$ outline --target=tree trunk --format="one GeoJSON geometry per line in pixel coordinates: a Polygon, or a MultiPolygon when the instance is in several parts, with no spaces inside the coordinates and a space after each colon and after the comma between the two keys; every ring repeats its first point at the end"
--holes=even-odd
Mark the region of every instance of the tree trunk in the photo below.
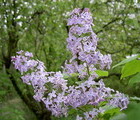
{"type": "Polygon", "coordinates": [[[51,120],[51,115],[50,111],[48,111],[44,105],[42,104],[44,103],[36,103],[38,102],[34,100],[32,95],[33,94],[29,93],[25,95],[22,91],[17,83],[16,78],[14,78],[14,77],[11,71],[12,71],[11,62],[11,56],[15,55],[15,54],[17,50],[17,44],[19,40],[18,32],[17,28],[16,15],[16,0],[13,0],[12,4],[12,8],[10,9],[13,9],[14,13],[12,14],[12,18],[8,18],[7,16],[7,27],[8,39],[8,43],[5,42],[7,48],[6,49],[4,45],[2,49],[3,63],[6,69],[6,73],[10,76],[9,78],[11,81],[17,93],[23,101],[28,107],[36,116],[38,120],[51,120]]]}

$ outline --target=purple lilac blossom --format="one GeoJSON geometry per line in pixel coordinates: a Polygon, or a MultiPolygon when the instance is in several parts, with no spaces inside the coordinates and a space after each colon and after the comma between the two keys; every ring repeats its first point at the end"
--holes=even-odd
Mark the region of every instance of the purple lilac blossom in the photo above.
{"type": "Polygon", "coordinates": [[[104,113],[104,110],[102,108],[96,109],[98,108],[93,108],[92,111],[85,112],[84,115],[85,115],[84,119],[87,120],[92,120],[96,118],[97,115],[98,117],[98,114],[103,113],[104,113]]]}
{"type": "Polygon", "coordinates": [[[113,105],[113,106],[121,108],[120,110],[123,110],[127,108],[127,106],[129,103],[128,97],[127,97],[123,94],[118,92],[117,90],[116,93],[112,98],[112,99],[109,100],[109,105],[113,105]]]}
{"type": "MultiPolygon", "coordinates": [[[[127,108],[128,100],[124,95],[118,92],[113,96],[111,93],[115,91],[111,89],[106,87],[105,86],[103,81],[96,82],[93,80],[97,77],[98,77],[95,73],[94,77],[90,76],[89,79],[81,83],[76,86],[68,86],[67,82],[68,81],[63,78],[63,76],[61,72],[45,72],[45,67],[43,63],[38,60],[33,60],[28,58],[25,55],[26,52],[22,52],[22,53],[17,55],[16,57],[12,57],[12,61],[16,68],[20,71],[22,71],[22,76],[21,78],[25,83],[33,86],[35,95],[32,97],[38,101],[43,101],[46,106],[46,108],[52,112],[52,115],[56,116],[60,116],[64,115],[67,116],[67,112],[70,106],[74,108],[77,108],[81,106],[88,105],[98,106],[98,104],[102,101],[107,101],[106,98],[112,98],[109,100],[109,104],[112,105],[119,107],[120,107],[122,111],[123,109],[127,108]],[[52,91],[48,92],[48,88],[45,85],[49,83],[51,83],[52,87],[52,91]],[[28,61],[30,62],[32,61],[36,63],[37,61],[37,64],[32,65],[28,66],[28,61]],[[32,70],[32,72],[28,73],[28,72],[21,69],[25,68],[28,70],[32,70]],[[43,94],[48,93],[47,97],[43,94]],[[18,62],[22,60],[22,64],[18,62]]],[[[89,116],[91,116],[91,118],[95,116],[96,111],[92,111],[84,113],[86,115],[85,119],[90,119],[89,116]],[[88,114],[92,114],[91,113],[93,114],[88,116],[88,114]]],[[[94,69],[93,65],[90,69],[94,69]]],[[[79,118],[76,119],[81,119],[81,117],[79,118]]]]}
{"type": "Polygon", "coordinates": [[[43,101],[46,105],[47,109],[51,111],[52,113],[52,115],[58,116],[65,115],[66,117],[67,113],[67,107],[64,103],[64,102],[66,98],[65,93],[66,88],[67,90],[67,80],[64,79],[62,74],[59,70],[59,72],[46,72],[45,69],[44,63],[38,60],[32,60],[33,55],[32,54],[32,53],[21,51],[16,53],[18,53],[19,54],[14,57],[12,57],[12,61],[14,65],[14,67],[20,71],[22,75],[21,79],[22,79],[24,83],[28,84],[33,86],[35,95],[33,96],[35,100],[40,101],[38,102],[43,101]],[[49,87],[47,90],[46,84],[47,84],[49,83],[52,85],[53,89],[51,92],[48,92],[49,87]],[[49,94],[48,95],[48,98],[45,97],[45,93],[49,94]],[[30,71],[29,73],[27,72],[30,71]],[[58,92],[59,91],[61,92],[58,92]]]}
{"type": "Polygon", "coordinates": [[[35,100],[44,102],[48,110],[52,112],[52,115],[59,117],[60,116],[67,116],[69,109],[73,108],[77,109],[83,106],[88,105],[97,106],[91,111],[82,112],[86,116],[82,116],[77,115],[76,120],[91,120],[98,116],[98,114],[105,112],[98,106],[100,102],[104,101],[109,102],[106,104],[112,105],[121,109],[121,110],[126,109],[129,102],[127,97],[122,93],[116,92],[112,89],[105,86],[104,82],[101,80],[97,83],[94,79],[99,77],[94,70],[101,69],[109,69],[112,62],[110,55],[103,55],[98,51],[96,50],[97,46],[97,41],[98,39],[92,29],[93,23],[92,17],[90,12],[88,8],[83,9],[77,8],[72,11],[68,20],[68,26],[70,26],[69,36],[67,39],[68,44],[67,48],[71,51],[72,57],[70,60],[65,62],[64,70],[69,76],[74,73],[78,73],[79,77],[81,81],[77,81],[76,85],[68,85],[68,80],[65,80],[63,75],[60,71],[58,72],[46,72],[45,68],[44,63],[38,60],[33,60],[33,54],[29,52],[19,51],[16,56],[12,56],[12,60],[14,67],[20,71],[22,76],[21,78],[23,81],[25,83],[33,86],[35,95],[33,96],[35,100]]]}
{"type": "Polygon", "coordinates": [[[68,44],[67,48],[72,52],[73,58],[69,61],[70,62],[65,64],[65,71],[68,73],[77,72],[79,73],[79,77],[85,77],[89,74],[85,74],[83,71],[84,71],[87,73],[87,71],[83,70],[79,72],[78,69],[79,68],[74,66],[80,66],[77,61],[77,64],[75,61],[79,60],[82,64],[83,62],[86,63],[90,68],[90,65],[94,64],[94,66],[100,65],[100,69],[105,69],[103,68],[109,69],[112,62],[111,57],[110,55],[103,55],[98,51],[96,51],[98,38],[96,36],[92,29],[93,23],[92,23],[93,21],[92,16],[88,8],[86,8],[83,10],[79,8],[76,9],[75,9],[71,12],[70,17],[68,20],[68,24],[66,25],[70,26],[69,32],[69,36],[67,39],[68,44]]]}

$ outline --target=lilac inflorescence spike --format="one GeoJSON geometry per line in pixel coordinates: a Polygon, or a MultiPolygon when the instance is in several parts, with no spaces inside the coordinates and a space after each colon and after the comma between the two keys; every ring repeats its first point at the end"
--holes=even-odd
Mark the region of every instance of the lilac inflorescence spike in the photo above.
{"type": "Polygon", "coordinates": [[[96,82],[95,79],[99,77],[95,71],[98,69],[109,69],[112,62],[110,55],[102,55],[97,49],[97,42],[98,40],[96,34],[92,31],[93,21],[92,16],[88,8],[83,9],[77,8],[72,11],[68,20],[68,26],[70,26],[69,33],[67,40],[68,43],[67,48],[71,51],[72,55],[71,59],[65,63],[64,70],[63,72],[46,72],[45,68],[44,63],[38,60],[33,60],[33,54],[29,52],[19,51],[16,56],[11,57],[15,68],[21,72],[23,82],[29,85],[32,85],[34,90],[34,96],[33,96],[35,100],[44,102],[48,110],[52,112],[52,115],[59,117],[60,116],[68,116],[68,111],[72,108],[77,109],[83,106],[89,105],[94,106],[92,110],[83,112],[82,116],[78,114],[75,120],[91,120],[98,116],[99,114],[105,112],[99,104],[105,100],[106,105],[110,105],[121,108],[120,110],[126,109],[129,102],[127,97],[122,93],[116,92],[112,89],[105,86],[103,80],[96,82]],[[74,85],[69,85],[67,80],[64,77],[65,74],[69,76],[76,73],[78,81],[74,85]]]}

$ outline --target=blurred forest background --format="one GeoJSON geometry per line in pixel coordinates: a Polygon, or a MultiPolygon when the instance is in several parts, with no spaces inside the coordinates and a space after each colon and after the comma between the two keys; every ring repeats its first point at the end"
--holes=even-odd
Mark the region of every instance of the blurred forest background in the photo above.
{"type": "MultiPolygon", "coordinates": [[[[61,66],[64,64],[65,60],[70,58],[71,56],[70,52],[66,49],[66,39],[68,35],[67,20],[69,16],[69,12],[76,8],[90,8],[93,15],[94,24],[93,29],[97,35],[99,39],[98,44],[98,49],[104,54],[111,54],[113,61],[112,66],[118,63],[127,57],[140,53],[140,0],[0,0],[0,120],[45,120],[47,115],[49,114],[42,103],[38,103],[32,98],[33,94],[32,88],[26,85],[20,80],[20,76],[18,72],[14,70],[11,64],[11,56],[15,55],[17,51],[21,50],[33,52],[35,58],[40,60],[44,62],[47,68],[47,71],[57,71],[61,70],[61,66]]],[[[106,85],[114,89],[134,97],[135,96],[140,97],[140,83],[129,85],[129,77],[123,78],[125,79],[120,79],[120,75],[121,67],[117,67],[109,71],[109,76],[105,78],[106,85]]],[[[128,120],[140,120],[140,105],[138,101],[136,102],[131,102],[128,108],[125,112],[128,116],[128,120]]]]}

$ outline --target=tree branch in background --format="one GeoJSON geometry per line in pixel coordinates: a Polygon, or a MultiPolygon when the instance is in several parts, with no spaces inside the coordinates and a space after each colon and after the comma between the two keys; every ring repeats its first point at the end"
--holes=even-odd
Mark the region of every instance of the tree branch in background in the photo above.
{"type": "MultiPolygon", "coordinates": [[[[32,94],[28,92],[27,94],[23,94],[23,92],[20,88],[18,84],[16,79],[15,79],[13,75],[10,71],[12,71],[11,64],[11,56],[15,55],[17,47],[17,44],[19,40],[19,35],[17,34],[18,32],[16,17],[17,17],[17,5],[16,0],[13,0],[12,3],[12,4],[9,9],[11,11],[13,10],[13,14],[11,13],[11,17],[10,19],[7,15],[7,18],[5,18],[7,21],[7,29],[8,43],[5,42],[6,45],[7,43],[7,47],[6,52],[4,51],[3,52],[2,54],[4,66],[5,66],[7,75],[9,76],[10,81],[11,81],[14,88],[17,93],[21,99],[28,107],[36,116],[38,119],[39,120],[50,120],[51,118],[50,119],[51,114],[49,110],[48,112],[43,105],[42,103],[38,103],[33,99],[32,94]]],[[[33,19],[36,15],[39,15],[43,13],[42,11],[40,12],[35,12],[31,18],[33,19]]],[[[8,14],[6,11],[5,12],[5,14],[8,14]]],[[[4,50],[6,50],[4,49],[2,48],[4,50]]]]}
{"type": "Polygon", "coordinates": [[[119,18],[114,18],[114,19],[103,26],[102,29],[94,33],[96,33],[97,34],[103,32],[103,28],[104,29],[110,25],[111,24],[112,24],[117,21],[121,19],[119,18]]]}
{"type": "Polygon", "coordinates": [[[105,49],[103,49],[98,46],[97,45],[97,49],[98,49],[105,52],[105,53],[112,54],[120,53],[121,51],[125,50],[125,47],[119,50],[113,52],[109,51],[108,51],[105,49]]]}

